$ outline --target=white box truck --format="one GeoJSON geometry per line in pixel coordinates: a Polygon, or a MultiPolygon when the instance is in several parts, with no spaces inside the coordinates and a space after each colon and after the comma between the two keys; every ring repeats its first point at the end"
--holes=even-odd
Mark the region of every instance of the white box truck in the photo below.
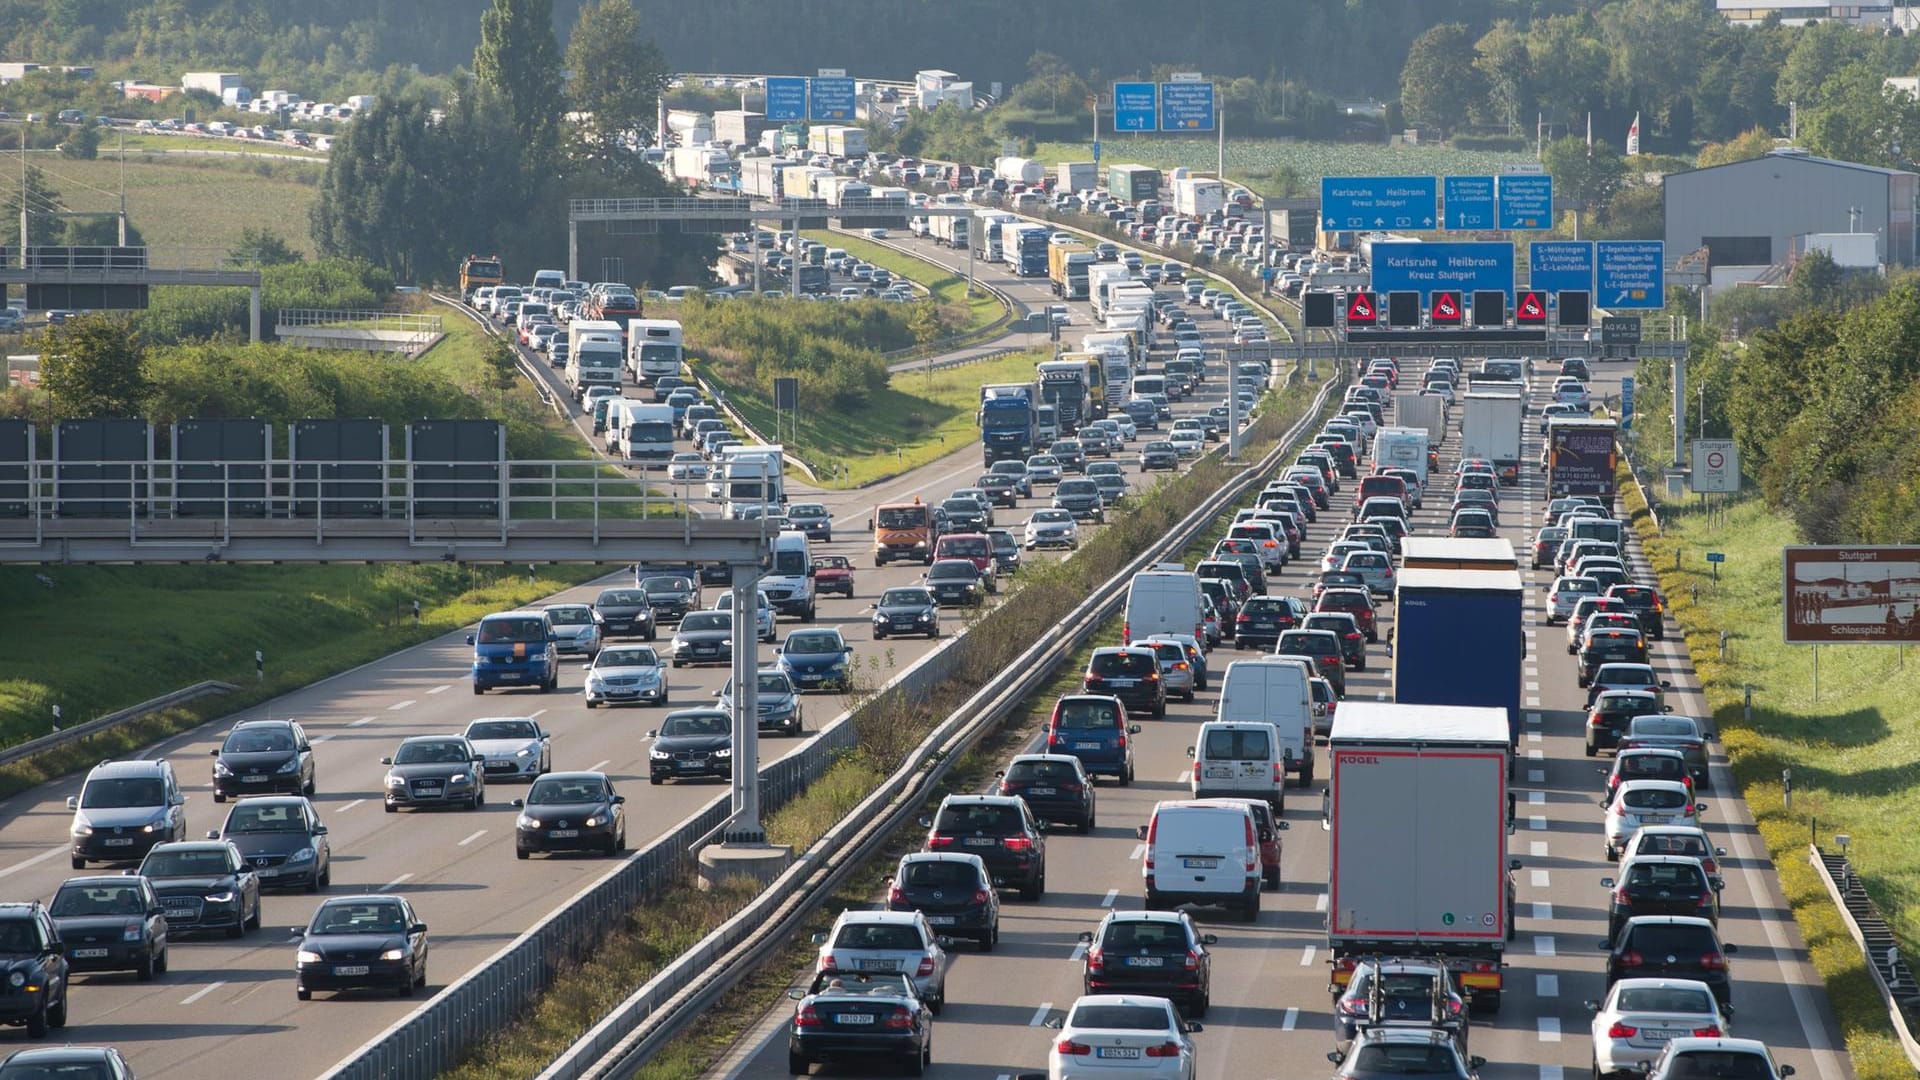
{"type": "Polygon", "coordinates": [[[1368,956],[1442,956],[1479,1012],[1497,1011],[1502,991],[1504,949],[1513,936],[1513,890],[1508,848],[1513,812],[1507,781],[1509,749],[1507,716],[1498,708],[1396,704],[1348,700],[1339,707],[1330,736],[1328,942],[1333,958],[1332,995],[1341,994],[1357,960],[1368,956]]]}
{"type": "Polygon", "coordinates": [[[1203,220],[1225,207],[1225,189],[1222,181],[1209,177],[1184,177],[1173,181],[1173,203],[1175,211],[1182,215],[1203,220]]]}
{"type": "Polygon", "coordinates": [[[630,319],[628,323],[628,372],[633,384],[651,386],[663,376],[679,376],[684,358],[684,334],[682,324],[675,320],[653,319],[630,319]]]}
{"type": "Polygon", "coordinates": [[[970,226],[974,218],[970,216],[928,215],[925,219],[927,223],[927,234],[937,241],[957,249],[965,249],[970,242],[970,226]]]}
{"type": "Polygon", "coordinates": [[[786,501],[783,485],[783,445],[740,444],[723,448],[720,463],[720,496],[726,500],[728,518],[739,519],[745,517],[750,510],[763,511],[779,507],[786,501]]]}
{"type": "Polygon", "coordinates": [[[1090,191],[1097,187],[1099,182],[1099,173],[1098,164],[1091,162],[1063,162],[1056,165],[1056,191],[1073,192],[1090,191]]]}
{"type": "Polygon", "coordinates": [[[576,319],[568,325],[569,355],[564,375],[572,395],[577,400],[583,399],[587,389],[594,386],[621,387],[625,355],[622,327],[616,321],[576,319]]]}
{"type": "Polygon", "coordinates": [[[1376,435],[1372,449],[1374,462],[1384,467],[1409,469],[1417,473],[1423,491],[1428,482],[1428,451],[1430,443],[1427,431],[1418,428],[1395,426],[1380,429],[1376,435]]]}
{"type": "Polygon", "coordinates": [[[1460,451],[1463,458],[1477,458],[1491,462],[1502,487],[1518,484],[1524,401],[1517,393],[1471,392],[1465,398],[1460,451]]]}
{"type": "Polygon", "coordinates": [[[1448,411],[1446,400],[1438,396],[1413,392],[1397,392],[1392,395],[1394,411],[1393,418],[1395,426],[1402,427],[1419,428],[1426,431],[1431,444],[1437,446],[1443,443],[1448,411]]]}

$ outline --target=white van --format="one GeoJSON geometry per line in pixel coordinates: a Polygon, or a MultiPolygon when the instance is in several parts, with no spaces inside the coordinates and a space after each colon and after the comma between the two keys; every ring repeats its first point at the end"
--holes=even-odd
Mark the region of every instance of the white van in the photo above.
{"type": "Polygon", "coordinates": [[[1285,759],[1279,748],[1280,737],[1272,724],[1250,721],[1206,721],[1187,752],[1194,762],[1190,777],[1190,790],[1195,798],[1256,798],[1267,802],[1277,815],[1284,809],[1285,759]]]}
{"type": "Polygon", "coordinates": [[[1205,641],[1203,598],[1196,574],[1177,564],[1161,564],[1153,569],[1137,573],[1130,582],[1121,641],[1130,642],[1160,634],[1188,634],[1200,641],[1205,641]]]}
{"type": "MultiPolygon", "coordinates": [[[[663,467],[672,457],[674,450],[673,408],[668,405],[622,399],[619,435],[614,452],[629,462],[642,462],[663,467]]],[[[615,409],[609,407],[608,438],[613,439],[615,409]]]]}
{"type": "Polygon", "coordinates": [[[802,622],[813,622],[816,606],[815,575],[809,538],[803,531],[781,531],[772,541],[771,559],[768,572],[759,579],[759,587],[767,598],[776,616],[784,614],[798,616],[802,622]]]}
{"type": "Polygon", "coordinates": [[[622,432],[633,416],[632,409],[650,403],[631,398],[620,397],[608,400],[604,413],[605,419],[604,436],[606,453],[619,455],[622,451],[621,438],[622,432]]]}
{"type": "Polygon", "coordinates": [[[1263,871],[1257,826],[1251,809],[1229,802],[1198,802],[1181,800],[1158,802],[1148,824],[1139,828],[1138,837],[1147,843],[1142,862],[1146,909],[1170,909],[1185,903],[1238,909],[1244,922],[1254,922],[1259,916],[1263,871]]]}
{"type": "MultiPolygon", "coordinates": [[[[1274,753],[1286,771],[1295,773],[1302,788],[1311,783],[1315,768],[1312,705],[1311,673],[1305,661],[1295,658],[1272,656],[1232,662],[1226,669],[1216,719],[1222,722],[1251,722],[1271,725],[1278,737],[1274,753]]],[[[1230,793],[1229,789],[1216,789],[1208,785],[1208,793],[1230,793]]]]}

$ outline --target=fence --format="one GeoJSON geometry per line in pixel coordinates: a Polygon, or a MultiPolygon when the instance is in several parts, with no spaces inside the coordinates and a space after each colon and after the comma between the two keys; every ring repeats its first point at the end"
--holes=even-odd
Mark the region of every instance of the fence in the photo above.
{"type": "Polygon", "coordinates": [[[442,334],[442,316],[370,310],[283,309],[276,313],[274,335],[287,343],[331,347],[406,352],[410,355],[417,355],[436,342],[442,334]]]}
{"type": "Polygon", "coordinates": [[[1920,1008],[1920,985],[1906,961],[1900,957],[1892,931],[1864,890],[1845,855],[1825,853],[1817,843],[1811,844],[1809,857],[1857,945],[1861,949],[1905,1056],[1916,1070],[1920,1070],[1920,1041],[1916,1041],[1909,1009],[1920,1008]]]}
{"type": "Polygon", "coordinates": [[[208,695],[233,691],[237,687],[228,683],[208,680],[65,729],[0,750],[0,767],[64,745],[78,741],[111,729],[119,725],[208,695]]]}

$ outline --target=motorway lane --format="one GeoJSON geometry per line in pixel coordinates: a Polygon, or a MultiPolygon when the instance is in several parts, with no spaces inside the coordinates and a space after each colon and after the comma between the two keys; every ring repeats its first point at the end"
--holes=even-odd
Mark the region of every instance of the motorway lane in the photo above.
{"type": "MultiPolygon", "coordinates": [[[[572,856],[518,862],[511,854],[516,785],[491,784],[484,810],[382,814],[380,757],[409,735],[456,731],[478,716],[535,715],[553,734],[553,767],[604,769],[628,797],[630,847],[639,848],[726,790],[720,781],[652,788],[646,784],[646,733],[663,710],[585,711],[578,662],[567,665],[558,694],[496,693],[475,701],[465,678],[469,651],[459,631],[307,687],[153,747],[142,756],[166,755],[189,793],[189,838],[220,825],[228,808],[211,803],[208,756],[233,720],[296,717],[316,744],[320,812],[331,830],[335,895],[387,889],[410,896],[434,931],[429,987],[440,988],[490,956],[609,870],[602,859],[572,856]]],[[[68,1040],[117,1044],[144,1077],[197,1077],[231,1069],[231,1061],[274,1062],[267,1075],[316,1075],[420,1004],[368,994],[298,1004],[291,993],[292,927],[306,922],[319,898],[274,892],[264,902],[264,929],[239,940],[183,939],[170,951],[171,971],[148,985],[126,975],[82,975],[74,983],[68,1040]]],[[[884,587],[918,580],[919,566],[867,567],[868,539],[861,527],[872,504],[915,494],[937,499],[981,472],[976,444],[877,488],[829,496],[841,531],[818,550],[849,555],[857,566],[856,600],[823,599],[819,623],[840,626],[860,655],[875,654],[864,609],[884,587]]],[[[6,899],[48,898],[68,876],[66,797],[80,790],[76,775],[0,802],[0,874],[6,899]]],[[[720,667],[670,671],[675,707],[708,703],[728,672],[720,667]]],[[[816,695],[805,701],[808,724],[817,728],[842,710],[838,695],[816,695]]],[[[922,639],[889,640],[885,645],[902,668],[932,647],[922,639]]],[[[762,761],[798,750],[801,740],[765,740],[762,761]]],[[[589,600],[619,573],[552,599],[589,600]]],[[[1187,412],[1216,401],[1223,381],[1215,379],[1187,412]]],[[[19,1028],[0,1032],[0,1052],[24,1040],[19,1028]]],[[[1040,500],[1023,500],[1020,510],[1000,517],[1017,525],[1040,500]]],[[[782,637],[797,624],[782,620],[782,637]]]]}
{"type": "MultiPolygon", "coordinates": [[[[1501,1012],[1473,1033],[1473,1052],[1489,1059],[1481,1077],[1561,1080],[1591,1068],[1585,1000],[1602,996],[1606,892],[1598,882],[1614,869],[1601,858],[1597,763],[1582,753],[1583,702],[1561,627],[1544,627],[1542,591],[1530,593],[1519,814],[1509,848],[1519,860],[1517,925],[1501,1012]]],[[[1100,825],[1091,836],[1060,834],[1049,839],[1050,892],[1039,904],[1005,903],[1000,947],[988,957],[961,946],[948,985],[948,1005],[935,1026],[934,1076],[1000,1080],[1021,1070],[1044,1070],[1051,1033],[1039,1025],[1080,995],[1080,948],[1074,938],[1112,908],[1138,908],[1142,901],[1136,824],[1146,821],[1156,800],[1187,796],[1185,746],[1218,703],[1218,690],[1189,705],[1172,704],[1166,721],[1145,723],[1137,742],[1139,777],[1131,788],[1100,785],[1100,825]]],[[[1254,927],[1200,911],[1203,930],[1216,934],[1211,1011],[1199,1036],[1200,1077],[1227,1079],[1331,1075],[1323,1054],[1333,1047],[1324,923],[1328,837],[1320,827],[1320,792],[1288,790],[1281,890],[1267,895],[1254,927]]],[[[1726,847],[1723,936],[1742,950],[1734,959],[1735,1034],[1762,1038],[1803,1076],[1842,1080],[1852,1075],[1830,1008],[1723,761],[1717,757],[1706,822],[1716,843],[1726,847]]],[[[729,1079],[787,1076],[783,1053],[790,1002],[776,1001],[730,1062],[729,1079]]],[[[1544,476],[1528,467],[1519,490],[1504,493],[1502,533],[1520,547],[1545,508],[1544,476]]],[[[1677,631],[1653,650],[1678,712],[1704,709],[1677,631]]],[[[1391,607],[1384,607],[1381,643],[1369,647],[1369,671],[1349,674],[1348,699],[1389,698],[1391,607]]],[[[1283,572],[1275,590],[1302,594],[1321,548],[1345,520],[1336,498],[1334,516],[1323,511],[1301,560],[1283,572]]],[[[1431,488],[1415,525],[1428,534],[1441,530],[1451,495],[1444,481],[1431,488]]],[[[1524,443],[1528,462],[1539,451],[1538,408],[1551,381],[1537,380],[1524,443]]],[[[1522,566],[1523,579],[1543,590],[1552,578],[1522,566]]],[[[1444,475],[1457,459],[1451,438],[1441,453],[1444,475]]],[[[1595,384],[1618,384],[1615,364],[1595,384]]],[[[1236,656],[1224,646],[1217,668],[1236,656]]]]}

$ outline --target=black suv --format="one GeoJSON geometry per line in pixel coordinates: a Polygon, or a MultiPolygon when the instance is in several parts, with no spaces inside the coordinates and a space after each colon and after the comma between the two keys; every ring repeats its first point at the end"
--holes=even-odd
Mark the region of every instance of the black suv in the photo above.
{"type": "Polygon", "coordinates": [[[1338,636],[1331,631],[1294,629],[1283,632],[1275,647],[1275,654],[1297,656],[1309,659],[1318,674],[1333,684],[1337,695],[1344,697],[1346,690],[1345,656],[1338,636]]]}
{"type": "Polygon", "coordinates": [[[1626,663],[1645,664],[1649,662],[1648,650],[1644,637],[1639,631],[1621,628],[1601,628],[1587,633],[1578,654],[1579,667],[1577,677],[1578,685],[1583,688],[1589,685],[1600,667],[1608,663],[1626,663]]]}
{"type": "Polygon", "coordinates": [[[1110,647],[1096,649],[1090,658],[1083,680],[1083,691],[1090,694],[1109,695],[1119,699],[1129,711],[1149,713],[1156,719],[1165,717],[1167,704],[1166,686],[1162,678],[1157,654],[1149,648],[1110,647]]]}
{"type": "Polygon", "coordinates": [[[1713,923],[1703,918],[1672,916],[1629,917],[1611,942],[1600,942],[1600,948],[1608,950],[1605,981],[1608,987],[1623,978],[1666,978],[1698,980],[1707,984],[1722,1007],[1730,1004],[1731,981],[1728,956],[1737,952],[1737,945],[1721,942],[1713,923]]]}
{"type": "MultiPolygon", "coordinates": [[[[1080,758],[1069,753],[1024,754],[1015,757],[1004,771],[997,774],[996,794],[1021,797],[1032,812],[1054,825],[1071,823],[1083,833],[1090,833],[1096,822],[1097,810],[1094,783],[1080,758]]],[[[1123,730],[1117,737],[1124,740],[1129,733],[1123,730]]],[[[1123,773],[1123,783],[1127,783],[1131,776],[1123,773]]],[[[1138,725],[1132,725],[1132,733],[1138,733],[1138,725]]]]}
{"type": "Polygon", "coordinates": [[[0,968],[7,972],[0,986],[0,1023],[26,1027],[30,1038],[45,1038],[50,1028],[65,1028],[68,1011],[68,963],[61,936],[44,906],[36,902],[0,904],[0,968]]]}
{"type": "Polygon", "coordinates": [[[931,852],[955,852],[980,856],[997,887],[1017,889],[1022,900],[1037,901],[1044,894],[1046,879],[1044,830],[1023,799],[1016,797],[977,795],[946,796],[934,818],[921,821],[930,831],[924,850],[931,852]]]}
{"type": "Polygon", "coordinates": [[[1293,598],[1278,596],[1256,596],[1246,601],[1236,619],[1236,648],[1272,649],[1282,633],[1297,626],[1301,617],[1293,598]]]}
{"type": "Polygon", "coordinates": [[[939,935],[972,937],[983,952],[991,952],[999,939],[1000,902],[990,873],[974,852],[912,852],[902,857],[889,883],[886,911],[919,911],[939,935]]]}
{"type": "Polygon", "coordinates": [[[1189,1019],[1204,1017],[1210,1005],[1211,946],[1217,942],[1215,935],[1199,933],[1185,911],[1128,911],[1108,913],[1096,930],[1081,932],[1078,939],[1088,946],[1083,961],[1083,985],[1085,994],[1137,994],[1165,997],[1175,1002],[1189,1019]]]}
{"type": "Polygon", "coordinates": [[[210,751],[215,760],[212,770],[213,799],[217,803],[242,796],[280,793],[312,795],[317,784],[314,757],[308,738],[298,723],[281,720],[255,720],[235,724],[220,748],[210,751]]]}
{"type": "Polygon", "coordinates": [[[1661,714],[1664,710],[1657,695],[1649,691],[1627,690],[1614,690],[1601,693],[1589,709],[1585,731],[1585,756],[1594,757],[1601,749],[1616,749],[1635,716],[1661,714]]]}
{"type": "Polygon", "coordinates": [[[1601,878],[1601,885],[1610,890],[1608,932],[1608,941],[1616,937],[1628,919],[1645,916],[1687,916],[1705,919],[1717,928],[1719,915],[1718,879],[1707,872],[1698,858],[1670,855],[1629,856],[1621,864],[1618,878],[1601,878]]]}
{"type": "Polygon", "coordinates": [[[1654,588],[1642,585],[1617,584],[1610,587],[1605,594],[1610,601],[1617,601],[1638,618],[1644,635],[1654,641],[1664,641],[1664,606],[1658,593],[1654,588]]]}
{"type": "Polygon", "coordinates": [[[604,636],[636,636],[645,641],[655,641],[657,634],[654,611],[649,593],[644,588],[624,587],[603,590],[593,603],[594,611],[601,617],[604,636]]]}

